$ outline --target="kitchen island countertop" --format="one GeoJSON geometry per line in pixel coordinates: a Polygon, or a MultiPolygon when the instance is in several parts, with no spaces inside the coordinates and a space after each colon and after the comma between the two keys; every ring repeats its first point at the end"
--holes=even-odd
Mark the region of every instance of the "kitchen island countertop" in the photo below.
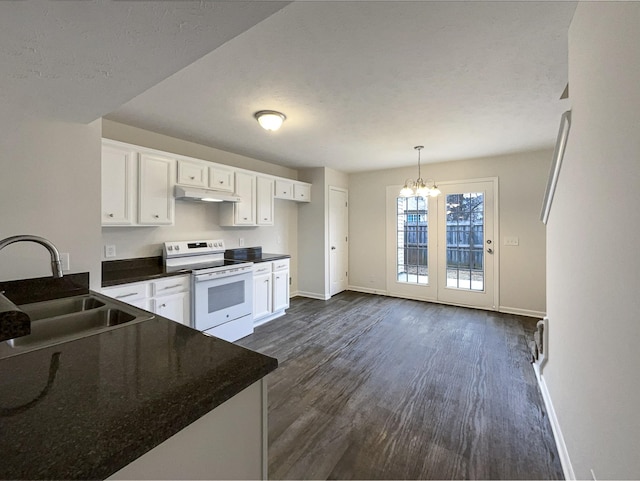
{"type": "Polygon", "coordinates": [[[277,367],[277,360],[204,334],[159,316],[152,319],[91,336],[0,360],[0,479],[103,479],[125,466],[266,375],[277,367]]]}

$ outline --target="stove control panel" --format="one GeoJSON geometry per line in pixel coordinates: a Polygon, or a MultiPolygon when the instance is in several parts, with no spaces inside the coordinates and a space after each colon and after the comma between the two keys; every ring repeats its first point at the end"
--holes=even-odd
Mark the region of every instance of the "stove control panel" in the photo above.
{"type": "Polygon", "coordinates": [[[165,242],[163,246],[163,256],[166,258],[176,257],[195,256],[214,254],[223,254],[225,250],[224,241],[220,239],[215,240],[180,241],[165,242]]]}

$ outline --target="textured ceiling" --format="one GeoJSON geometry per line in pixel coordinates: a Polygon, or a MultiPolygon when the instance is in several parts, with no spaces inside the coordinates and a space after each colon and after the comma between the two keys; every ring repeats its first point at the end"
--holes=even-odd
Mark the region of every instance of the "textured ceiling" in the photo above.
{"type": "Polygon", "coordinates": [[[102,116],[266,18],[289,2],[146,1],[76,0],[13,0],[0,2],[0,106],[27,114],[67,121],[87,123],[102,116]]]}
{"type": "Polygon", "coordinates": [[[326,166],[349,172],[385,168],[416,163],[414,144],[426,145],[422,156],[425,161],[444,161],[552,147],[555,141],[560,115],[567,107],[567,101],[558,100],[567,82],[567,31],[576,3],[560,2],[319,2],[295,2],[111,113],[107,118],[291,167],[326,166]],[[261,109],[279,110],[289,117],[276,134],[262,131],[251,115],[261,109]]]}
{"type": "Polygon", "coordinates": [[[568,108],[568,101],[558,101],[567,81],[567,31],[576,3],[560,2],[303,1],[299,2],[245,1],[206,1],[25,0],[0,2],[0,104],[6,112],[22,112],[65,121],[88,122],[105,115],[113,120],[291,167],[326,166],[350,172],[415,164],[414,144],[426,145],[421,157],[427,162],[479,157],[553,146],[561,113],[568,108]],[[266,133],[255,122],[253,112],[264,109],[282,110],[288,118],[280,132],[266,133]]]}

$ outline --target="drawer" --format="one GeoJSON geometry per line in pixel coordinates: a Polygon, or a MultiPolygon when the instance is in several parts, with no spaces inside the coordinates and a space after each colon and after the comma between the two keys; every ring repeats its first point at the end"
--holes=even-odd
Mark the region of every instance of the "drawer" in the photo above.
{"type": "Polygon", "coordinates": [[[258,275],[267,273],[271,273],[272,269],[272,267],[271,263],[265,262],[267,263],[258,263],[254,264],[254,266],[253,271],[254,275],[258,275]]]}
{"type": "Polygon", "coordinates": [[[289,269],[289,263],[290,263],[289,259],[280,259],[282,260],[272,261],[272,267],[273,271],[278,271],[282,270],[289,269]]]}
{"type": "Polygon", "coordinates": [[[190,276],[176,276],[154,281],[150,284],[152,285],[151,293],[153,297],[179,293],[189,291],[190,283],[190,276]]]}
{"type": "Polygon", "coordinates": [[[148,283],[131,283],[112,287],[102,288],[101,293],[109,297],[130,303],[133,301],[149,297],[149,291],[150,287],[148,283]]]}

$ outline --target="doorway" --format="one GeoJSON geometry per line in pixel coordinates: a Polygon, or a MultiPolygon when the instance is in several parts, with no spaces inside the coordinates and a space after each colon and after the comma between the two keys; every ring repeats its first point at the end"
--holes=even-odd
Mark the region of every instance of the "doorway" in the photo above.
{"type": "Polygon", "coordinates": [[[388,186],[387,191],[387,291],[389,295],[487,309],[495,309],[497,305],[497,270],[498,258],[494,241],[497,237],[497,178],[442,183],[438,185],[442,193],[437,197],[399,197],[399,186],[388,186]]]}

